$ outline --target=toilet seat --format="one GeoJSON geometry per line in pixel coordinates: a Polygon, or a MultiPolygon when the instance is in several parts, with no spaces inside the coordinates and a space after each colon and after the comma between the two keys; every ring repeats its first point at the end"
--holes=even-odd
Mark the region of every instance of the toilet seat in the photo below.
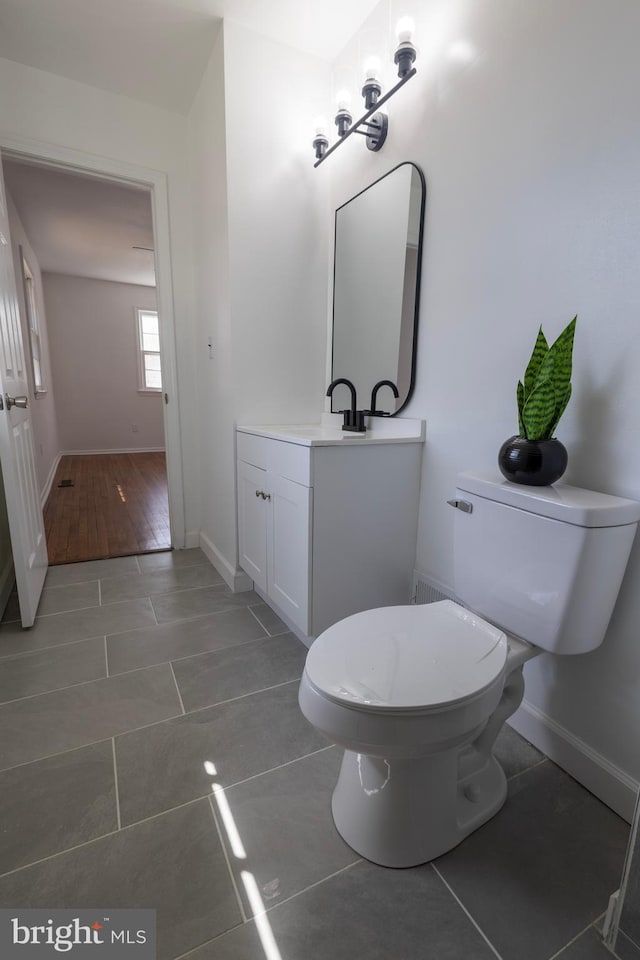
{"type": "Polygon", "coordinates": [[[307,657],[305,669],[306,679],[318,694],[340,705],[372,713],[425,713],[445,709],[475,697],[491,686],[504,671],[507,655],[507,636],[501,631],[449,599],[430,604],[385,607],[356,614],[341,621],[326,630],[313,644],[307,657]]]}

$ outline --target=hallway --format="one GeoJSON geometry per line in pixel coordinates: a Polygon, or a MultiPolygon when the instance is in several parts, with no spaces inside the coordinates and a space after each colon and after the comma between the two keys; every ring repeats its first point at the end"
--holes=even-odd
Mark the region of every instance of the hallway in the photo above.
{"type": "Polygon", "coordinates": [[[45,530],[50,565],[132,555],[171,548],[165,454],[161,452],[121,454],[69,456],[61,458],[44,511],[45,530]],[[59,486],[63,480],[72,480],[72,486],[59,486]]]}

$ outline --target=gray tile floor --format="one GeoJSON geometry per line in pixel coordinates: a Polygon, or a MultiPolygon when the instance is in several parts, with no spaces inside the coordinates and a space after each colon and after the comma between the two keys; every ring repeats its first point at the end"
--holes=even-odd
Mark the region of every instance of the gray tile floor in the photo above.
{"type": "Polygon", "coordinates": [[[509,777],[509,799],[502,812],[453,851],[428,865],[410,870],[387,870],[363,861],[338,837],[330,816],[330,797],[341,755],[309,726],[297,708],[297,689],[306,651],[255,593],[232,594],[199,550],[52,567],[36,623],[29,632],[20,629],[15,601],[9,603],[0,633],[0,907],[156,907],[160,960],[336,960],[552,960],[607,960],[597,924],[620,880],[628,832],[627,824],[507,727],[495,750],[509,777]]]}

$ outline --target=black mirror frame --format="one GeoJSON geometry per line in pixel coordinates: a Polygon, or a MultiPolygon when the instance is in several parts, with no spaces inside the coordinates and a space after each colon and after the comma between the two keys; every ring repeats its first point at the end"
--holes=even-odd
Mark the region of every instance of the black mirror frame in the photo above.
{"type": "MultiPolygon", "coordinates": [[[[407,165],[413,167],[418,174],[421,186],[421,202],[419,222],[418,249],[413,321],[411,372],[409,388],[405,399],[401,406],[389,416],[396,416],[406,407],[410,400],[414,390],[417,358],[417,343],[420,302],[424,225],[426,201],[426,181],[423,172],[419,166],[412,161],[402,161],[338,207],[335,212],[334,219],[334,253],[333,276],[333,291],[331,373],[333,379],[334,373],[335,349],[335,296],[336,262],[335,250],[336,246],[337,217],[340,210],[385,178],[393,173],[401,167],[407,165]]],[[[333,413],[333,403],[332,399],[331,409],[333,413]]]]}

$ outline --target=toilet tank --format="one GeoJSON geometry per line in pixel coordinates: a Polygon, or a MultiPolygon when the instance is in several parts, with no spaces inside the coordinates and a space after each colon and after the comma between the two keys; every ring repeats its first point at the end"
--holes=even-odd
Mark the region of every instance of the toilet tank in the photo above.
{"type": "Polygon", "coordinates": [[[555,654],[580,654],[593,650],[602,643],[621,584],[640,516],[640,503],[563,484],[544,487],[522,486],[499,478],[497,474],[464,474],[458,475],[456,497],[463,509],[456,509],[454,529],[454,570],[456,599],[506,632],[555,654]]]}

